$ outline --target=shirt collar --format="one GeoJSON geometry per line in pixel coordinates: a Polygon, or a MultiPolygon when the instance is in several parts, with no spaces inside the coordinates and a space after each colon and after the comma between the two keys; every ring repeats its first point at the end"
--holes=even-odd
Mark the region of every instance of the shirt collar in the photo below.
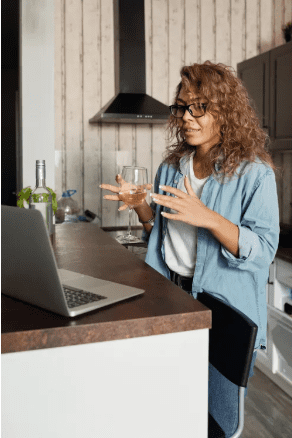
{"type": "MultiPolygon", "coordinates": [[[[183,155],[185,156],[181,157],[179,164],[179,170],[182,174],[186,174],[188,165],[189,165],[189,161],[192,154],[193,158],[194,157],[196,153],[196,147],[194,151],[194,152],[191,153],[191,155],[183,155]]],[[[223,156],[222,153],[215,164],[215,169],[217,173],[220,170],[221,164],[223,160],[223,156]]]]}

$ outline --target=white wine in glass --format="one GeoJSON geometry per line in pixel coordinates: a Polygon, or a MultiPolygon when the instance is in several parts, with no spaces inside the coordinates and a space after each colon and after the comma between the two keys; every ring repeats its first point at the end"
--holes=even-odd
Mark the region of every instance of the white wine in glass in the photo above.
{"type": "Polygon", "coordinates": [[[123,182],[121,185],[119,192],[119,199],[129,206],[129,224],[127,234],[123,235],[117,237],[116,240],[123,244],[124,243],[131,243],[140,242],[139,238],[131,234],[131,227],[133,208],[134,207],[142,204],[147,194],[147,183],[148,185],[147,169],[142,167],[128,166],[124,166],[121,174],[123,182]]]}

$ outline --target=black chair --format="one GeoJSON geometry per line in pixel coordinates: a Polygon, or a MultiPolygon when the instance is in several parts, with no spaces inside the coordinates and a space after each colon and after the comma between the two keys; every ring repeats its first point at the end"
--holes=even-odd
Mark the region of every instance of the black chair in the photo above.
{"type": "MultiPolygon", "coordinates": [[[[198,293],[197,299],[212,311],[212,328],[209,334],[209,395],[210,393],[210,384],[218,396],[218,401],[224,397],[225,384],[238,386],[238,397],[236,406],[231,406],[230,413],[225,413],[228,417],[227,422],[230,418],[237,426],[237,428],[230,438],[237,438],[242,434],[244,422],[244,407],[245,389],[247,386],[257,332],[258,328],[256,324],[241,312],[208,293],[198,293]],[[221,378],[224,384],[216,388],[221,378]],[[210,367],[212,367],[212,373],[210,373],[210,367]]],[[[222,423],[221,418],[213,418],[209,399],[208,438],[226,438],[225,432],[222,429],[222,423]]]]}

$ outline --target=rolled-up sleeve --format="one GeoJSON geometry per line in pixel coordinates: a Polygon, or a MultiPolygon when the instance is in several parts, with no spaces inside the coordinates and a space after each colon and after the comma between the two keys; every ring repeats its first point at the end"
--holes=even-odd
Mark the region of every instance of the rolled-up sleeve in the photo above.
{"type": "Polygon", "coordinates": [[[221,249],[222,254],[226,259],[230,267],[252,271],[256,271],[270,265],[274,258],[278,247],[279,239],[279,211],[275,175],[273,171],[269,170],[264,175],[252,192],[247,204],[244,208],[242,217],[239,226],[239,257],[237,258],[222,246],[221,249]]]}

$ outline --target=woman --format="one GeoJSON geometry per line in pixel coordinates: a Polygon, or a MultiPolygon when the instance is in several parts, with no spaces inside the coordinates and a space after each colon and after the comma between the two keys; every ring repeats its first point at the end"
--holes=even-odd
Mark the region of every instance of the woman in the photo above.
{"type": "MultiPolygon", "coordinates": [[[[170,108],[169,130],[172,138],[176,138],[175,144],[168,146],[165,157],[156,174],[151,206],[145,203],[135,209],[144,227],[143,238],[149,243],[145,262],[177,284],[194,297],[205,291],[230,304],[244,313],[258,325],[255,349],[266,348],[266,331],[267,321],[266,288],[270,265],[274,258],[278,246],[279,232],[279,217],[274,165],[266,147],[268,137],[260,127],[258,118],[250,105],[247,92],[241,82],[226,66],[207,61],[203,64],[195,64],[181,68],[181,81],[176,90],[174,103],[170,108]]],[[[101,185],[116,193],[119,189],[113,186],[101,185]]],[[[118,195],[107,195],[105,199],[119,200],[118,195]]],[[[122,183],[118,175],[117,182],[122,183]]],[[[255,352],[252,367],[256,357],[255,352]]]]}

